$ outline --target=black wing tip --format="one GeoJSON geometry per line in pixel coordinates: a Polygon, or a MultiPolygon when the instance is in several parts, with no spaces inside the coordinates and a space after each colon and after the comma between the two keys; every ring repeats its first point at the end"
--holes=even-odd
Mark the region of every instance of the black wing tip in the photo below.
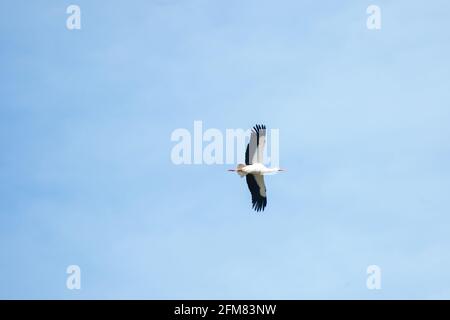
{"type": "Polygon", "coordinates": [[[257,212],[264,211],[264,210],[267,205],[267,198],[261,197],[260,199],[253,201],[252,209],[253,209],[257,212]]]}
{"type": "Polygon", "coordinates": [[[262,124],[261,125],[257,124],[253,127],[253,131],[256,133],[259,133],[260,130],[266,129],[266,126],[262,124]]]}
{"type": "Polygon", "coordinates": [[[259,212],[264,210],[267,205],[267,199],[268,198],[257,195],[259,196],[252,197],[252,207],[255,211],[259,212]]]}

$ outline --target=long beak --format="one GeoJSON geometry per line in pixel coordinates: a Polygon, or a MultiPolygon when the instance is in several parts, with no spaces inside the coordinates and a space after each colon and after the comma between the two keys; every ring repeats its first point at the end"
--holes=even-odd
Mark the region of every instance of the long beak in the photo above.
{"type": "Polygon", "coordinates": [[[277,171],[288,171],[285,169],[280,169],[277,171]]]}
{"type": "Polygon", "coordinates": [[[233,169],[228,169],[227,171],[231,172],[235,172],[237,170],[233,169]]]}

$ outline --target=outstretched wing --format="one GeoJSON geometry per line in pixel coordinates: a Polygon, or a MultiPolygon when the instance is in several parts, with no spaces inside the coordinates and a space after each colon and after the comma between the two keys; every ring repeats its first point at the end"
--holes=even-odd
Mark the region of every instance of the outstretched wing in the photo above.
{"type": "Polygon", "coordinates": [[[259,175],[247,174],[246,177],[247,184],[251,194],[252,198],[252,208],[259,212],[259,211],[263,211],[267,204],[266,191],[264,180],[264,175],[259,175]]]}
{"type": "Polygon", "coordinates": [[[263,157],[265,145],[266,137],[266,129],[265,125],[257,125],[253,127],[251,132],[250,141],[247,147],[245,157],[245,164],[248,165],[256,163],[263,163],[263,157]]]}

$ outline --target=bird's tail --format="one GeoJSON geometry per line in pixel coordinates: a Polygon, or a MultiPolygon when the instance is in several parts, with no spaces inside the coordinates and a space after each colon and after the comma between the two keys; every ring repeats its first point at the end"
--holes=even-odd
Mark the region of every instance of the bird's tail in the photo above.
{"type": "Polygon", "coordinates": [[[243,171],[242,172],[242,168],[243,168],[247,165],[243,164],[238,164],[236,170],[236,171],[241,178],[247,175],[247,173],[243,171]]]}

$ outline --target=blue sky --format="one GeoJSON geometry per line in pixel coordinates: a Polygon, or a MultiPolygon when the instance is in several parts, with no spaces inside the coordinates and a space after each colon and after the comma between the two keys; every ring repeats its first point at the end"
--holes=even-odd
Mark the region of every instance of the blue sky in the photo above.
{"type": "Polygon", "coordinates": [[[450,298],[450,197],[449,93],[450,55],[448,1],[255,1],[160,0],[144,1],[18,1],[1,1],[0,10],[0,298],[49,298],[250,299],[385,299],[450,298]],[[192,130],[194,120],[202,120],[205,128],[249,128],[258,122],[280,130],[280,165],[290,171],[267,178],[268,208],[262,215],[252,211],[246,184],[223,165],[173,165],[170,159],[172,131],[180,127],[192,130]],[[74,2],[82,8],[82,30],[66,30],[66,7],[74,2]],[[381,6],[382,30],[373,31],[366,29],[366,7],[372,3],[381,6]],[[382,290],[366,289],[366,267],[373,264],[382,267],[382,290]],[[73,264],[81,266],[81,291],[66,289],[66,267],[73,264]]]}

